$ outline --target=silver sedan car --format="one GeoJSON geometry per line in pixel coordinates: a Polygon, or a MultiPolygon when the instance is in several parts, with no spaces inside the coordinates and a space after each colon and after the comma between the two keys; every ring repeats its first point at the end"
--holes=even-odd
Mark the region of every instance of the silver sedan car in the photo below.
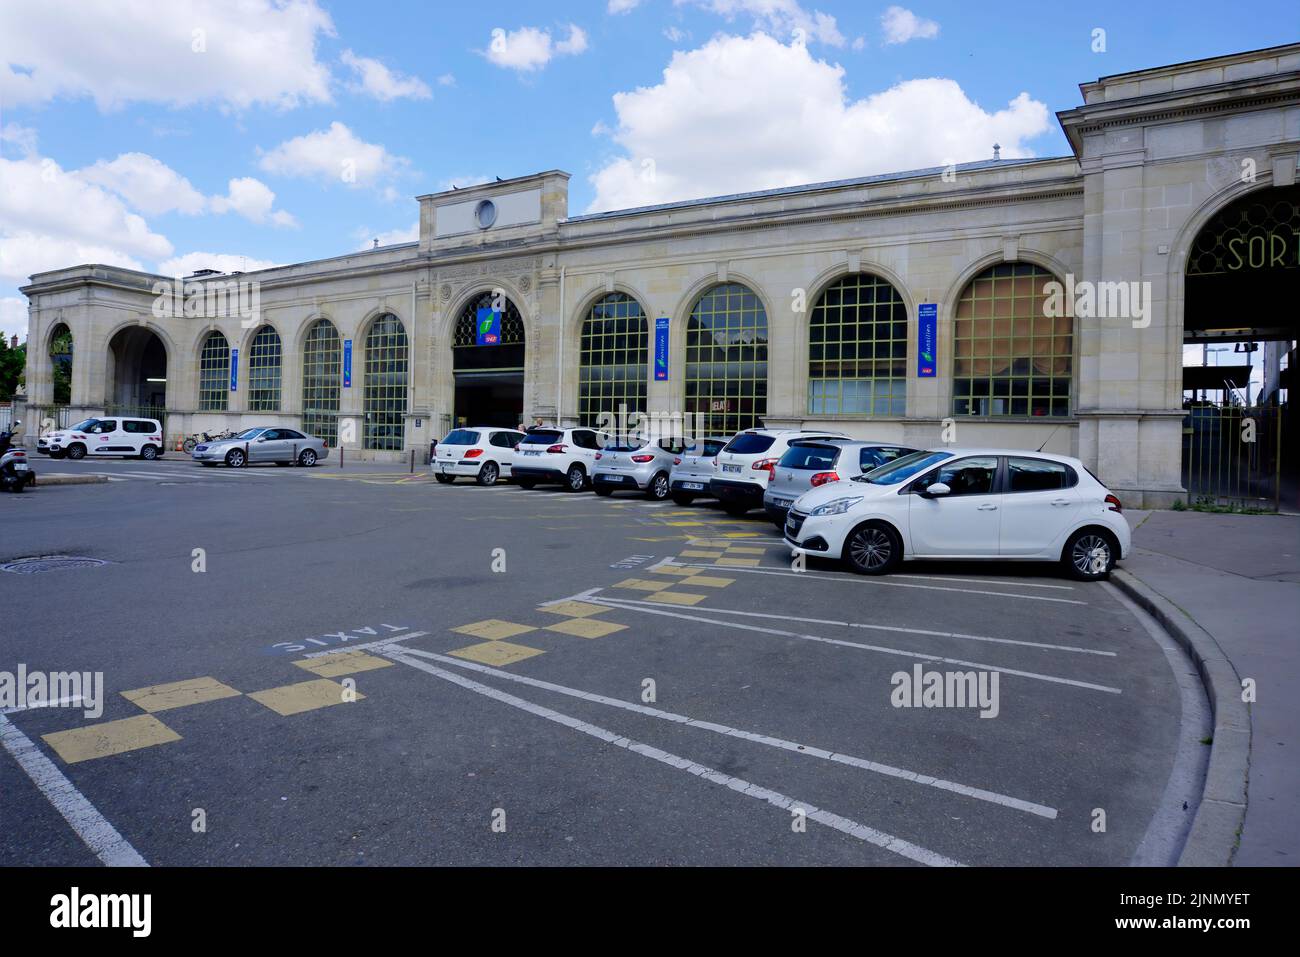
{"type": "Polygon", "coordinates": [[[611,443],[596,454],[591,486],[598,496],[607,496],[619,489],[642,491],[649,498],[657,501],[667,499],[671,491],[670,478],[675,459],[682,449],[680,441],[669,439],[646,441],[634,439],[624,444],[611,443]]]}
{"type": "Polygon", "coordinates": [[[232,468],[242,468],[252,464],[274,463],[281,466],[295,464],[306,467],[312,467],[327,454],[325,441],[292,428],[272,427],[258,427],[248,429],[230,438],[198,444],[192,454],[193,460],[209,467],[223,463],[232,468]]]}
{"type": "Polygon", "coordinates": [[[808,490],[832,482],[849,480],[916,450],[891,443],[828,438],[793,441],[776,464],[763,498],[765,512],[778,528],[784,528],[787,513],[793,501],[808,490]]]}

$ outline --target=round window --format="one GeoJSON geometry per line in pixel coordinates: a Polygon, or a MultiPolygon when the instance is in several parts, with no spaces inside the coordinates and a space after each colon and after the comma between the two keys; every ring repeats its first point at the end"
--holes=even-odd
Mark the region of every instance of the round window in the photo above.
{"type": "Polygon", "coordinates": [[[483,200],[478,205],[475,212],[475,215],[479,228],[486,229],[490,227],[495,223],[497,216],[497,209],[494,203],[490,200],[483,200]]]}

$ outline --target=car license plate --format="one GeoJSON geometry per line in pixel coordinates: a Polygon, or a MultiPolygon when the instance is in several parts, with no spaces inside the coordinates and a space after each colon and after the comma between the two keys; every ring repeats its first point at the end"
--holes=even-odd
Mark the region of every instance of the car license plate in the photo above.
{"type": "Polygon", "coordinates": [[[700,483],[685,482],[681,483],[683,489],[688,490],[704,490],[704,485],[700,483]]]}
{"type": "Polygon", "coordinates": [[[14,466],[15,470],[20,472],[24,471],[28,471],[29,467],[27,464],[17,463],[14,466]]]}
{"type": "Polygon", "coordinates": [[[603,477],[605,481],[614,482],[621,482],[625,481],[625,477],[620,475],[606,475],[603,477]]]}
{"type": "Polygon", "coordinates": [[[741,473],[741,465],[733,465],[725,464],[721,466],[724,473],[741,473]]]}
{"type": "Polygon", "coordinates": [[[774,507],[786,509],[790,507],[792,500],[782,499],[773,499],[773,503],[774,507]]]}
{"type": "Polygon", "coordinates": [[[447,472],[453,467],[453,463],[449,462],[444,462],[440,464],[442,472],[447,472]]]}
{"type": "Polygon", "coordinates": [[[524,450],[523,454],[527,456],[539,456],[542,452],[535,450],[524,450]]]}

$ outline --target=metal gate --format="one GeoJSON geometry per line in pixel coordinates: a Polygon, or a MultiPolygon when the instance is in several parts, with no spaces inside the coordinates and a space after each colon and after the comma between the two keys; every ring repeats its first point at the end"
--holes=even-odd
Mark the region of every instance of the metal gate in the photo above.
{"type": "Polygon", "coordinates": [[[154,419],[160,422],[162,434],[166,437],[167,421],[167,409],[162,406],[140,405],[108,405],[105,410],[104,417],[120,417],[154,419]]]}
{"type": "Polygon", "coordinates": [[[1183,428],[1182,479],[1192,504],[1227,505],[1278,510],[1283,498],[1283,420],[1286,407],[1276,406],[1251,407],[1195,404],[1188,409],[1183,428]]]}

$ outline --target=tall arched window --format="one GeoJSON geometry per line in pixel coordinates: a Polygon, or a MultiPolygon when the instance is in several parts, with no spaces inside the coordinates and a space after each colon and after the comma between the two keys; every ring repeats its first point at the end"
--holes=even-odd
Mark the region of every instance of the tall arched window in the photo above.
{"type": "Polygon", "coordinates": [[[768,328],[765,310],[757,295],[742,284],[728,283],[713,287],[698,300],[689,317],[686,332],[685,411],[697,414],[697,428],[711,434],[726,435],[759,425],[767,410],[768,372],[768,328]]]}
{"type": "Polygon", "coordinates": [[[1069,416],[1072,373],[1072,319],[1067,315],[1049,316],[1045,304],[1048,297],[1043,287],[1056,279],[1049,271],[1028,262],[999,263],[975,277],[965,288],[959,300],[954,320],[953,411],[954,415],[997,416],[1069,416]]]}
{"type": "Polygon", "coordinates": [[[601,413],[618,414],[622,405],[628,414],[645,411],[647,390],[647,353],[648,337],[646,316],[638,301],[620,291],[605,296],[594,303],[582,325],[579,385],[579,412],[581,425],[596,428],[601,413]]]}
{"type": "Polygon", "coordinates": [[[872,274],[860,273],[844,277],[822,292],[812,311],[809,326],[809,379],[808,408],[810,414],[845,414],[901,416],[906,413],[907,309],[898,291],[886,280],[872,274]]]}
{"type": "Polygon", "coordinates": [[[248,407],[250,411],[278,411],[280,407],[282,354],[281,340],[275,329],[269,325],[264,325],[258,330],[251,343],[248,356],[248,386],[249,402],[248,407]]]}
{"type": "Polygon", "coordinates": [[[308,433],[323,439],[331,446],[337,445],[337,420],[340,407],[342,360],[341,340],[336,328],[328,319],[319,319],[310,329],[305,337],[303,350],[302,427],[308,433]]]}
{"type": "Polygon", "coordinates": [[[69,405],[71,401],[71,387],[73,363],[73,337],[69,327],[63,323],[58,323],[52,330],[49,338],[50,346],[51,376],[53,395],[53,404],[58,405],[69,405]]]}
{"type": "Polygon", "coordinates": [[[203,342],[199,364],[199,377],[198,408],[202,411],[224,411],[228,409],[231,356],[229,342],[220,331],[211,331],[203,342]]]}
{"type": "Polygon", "coordinates": [[[371,325],[366,339],[363,408],[365,415],[364,448],[379,450],[402,450],[404,443],[404,424],[407,405],[408,371],[408,340],[403,324],[396,316],[386,314],[377,318],[371,325]]]}

